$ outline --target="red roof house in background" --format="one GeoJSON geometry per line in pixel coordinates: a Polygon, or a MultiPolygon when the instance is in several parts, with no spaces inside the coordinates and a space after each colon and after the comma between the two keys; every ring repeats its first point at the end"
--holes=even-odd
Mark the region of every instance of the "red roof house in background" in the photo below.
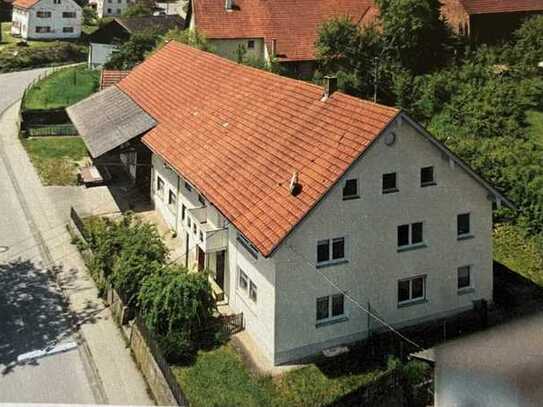
{"type": "Polygon", "coordinates": [[[514,30],[518,28],[524,19],[534,15],[543,14],[543,0],[442,0],[443,4],[442,13],[452,27],[454,31],[467,36],[478,42],[494,42],[498,40],[508,38],[514,30]]]}

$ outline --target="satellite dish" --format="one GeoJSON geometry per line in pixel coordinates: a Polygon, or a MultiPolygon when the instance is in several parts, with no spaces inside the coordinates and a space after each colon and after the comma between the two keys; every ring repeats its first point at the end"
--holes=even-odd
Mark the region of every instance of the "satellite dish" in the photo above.
{"type": "Polygon", "coordinates": [[[393,132],[389,132],[391,133],[386,134],[384,140],[385,144],[389,146],[393,145],[395,143],[396,139],[396,134],[393,132]]]}

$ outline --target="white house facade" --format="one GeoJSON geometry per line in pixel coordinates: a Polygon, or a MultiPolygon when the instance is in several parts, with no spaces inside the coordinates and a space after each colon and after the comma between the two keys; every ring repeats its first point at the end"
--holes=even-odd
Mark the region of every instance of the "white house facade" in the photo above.
{"type": "Polygon", "coordinates": [[[98,18],[111,17],[120,17],[124,12],[127,8],[134,1],[130,0],[95,0],[93,3],[93,8],[96,10],[98,18]]]}
{"type": "Polygon", "coordinates": [[[325,79],[324,88],[247,67],[172,41],[134,70],[115,87],[155,122],[133,133],[152,151],[151,195],[156,209],[175,233],[182,254],[174,260],[196,271],[209,271],[217,297],[227,303],[234,313],[243,313],[246,330],[261,351],[274,364],[285,364],[330,348],[360,340],[384,328],[367,314],[368,307],[390,326],[401,327],[465,311],[477,301],[492,301],[492,206],[511,203],[402,111],[362,100],[337,92],[334,78],[325,79]]]}
{"type": "Polygon", "coordinates": [[[18,0],[13,3],[11,34],[15,36],[19,36],[24,39],[64,39],[79,38],[81,34],[81,27],[82,11],[80,6],[73,0],[18,0]]]}

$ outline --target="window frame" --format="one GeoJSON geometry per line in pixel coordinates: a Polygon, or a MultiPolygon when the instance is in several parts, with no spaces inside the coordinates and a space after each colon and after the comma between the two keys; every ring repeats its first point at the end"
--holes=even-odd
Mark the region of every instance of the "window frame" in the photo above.
{"type": "Polygon", "coordinates": [[[424,167],[421,167],[420,172],[420,185],[421,187],[425,187],[437,185],[435,177],[435,173],[434,166],[428,166],[424,167]],[[424,181],[424,171],[426,170],[431,170],[431,180],[428,180],[424,181]]]}
{"type": "Polygon", "coordinates": [[[184,187],[188,192],[192,192],[192,186],[186,181],[184,181],[184,187]]]}
{"type": "Polygon", "coordinates": [[[396,295],[397,295],[397,303],[398,307],[417,304],[422,303],[427,301],[427,294],[426,279],[427,281],[426,275],[419,275],[415,276],[398,280],[396,295]],[[409,282],[409,299],[400,301],[400,284],[405,282],[409,282]],[[413,295],[413,282],[418,279],[422,280],[422,296],[414,298],[413,295]]]}
{"type": "Polygon", "coordinates": [[[397,251],[399,252],[417,248],[427,247],[424,238],[424,223],[425,222],[421,221],[411,223],[399,225],[397,227],[397,251]],[[408,243],[406,244],[400,244],[400,228],[405,228],[406,226],[408,229],[408,235],[407,233],[408,243]],[[421,240],[413,243],[414,229],[415,225],[420,225],[420,230],[421,240]]]}
{"type": "Polygon", "coordinates": [[[247,49],[250,50],[254,50],[256,47],[256,41],[253,39],[249,39],[247,42],[247,49]]]}
{"type": "Polygon", "coordinates": [[[36,12],[36,17],[39,18],[50,18],[52,17],[52,13],[53,12],[49,11],[40,10],[36,12]]]}
{"type": "Polygon", "coordinates": [[[338,292],[338,293],[317,297],[315,301],[315,315],[316,327],[327,325],[331,323],[340,322],[346,321],[348,318],[345,304],[345,297],[344,293],[338,292]],[[342,313],[340,314],[334,315],[334,298],[341,298],[341,303],[342,313]],[[325,317],[319,318],[319,302],[323,302],[326,301],[327,309],[325,317]]]}
{"type": "Polygon", "coordinates": [[[473,237],[473,235],[471,229],[471,213],[469,212],[464,212],[466,213],[461,213],[457,215],[457,240],[461,240],[473,237]],[[461,217],[464,217],[467,216],[467,232],[461,233],[460,230],[460,223],[461,217]]]}
{"type": "Polygon", "coordinates": [[[238,283],[237,285],[238,291],[248,292],[249,283],[249,279],[246,273],[240,268],[238,268],[238,283]],[[243,285],[242,283],[243,280],[243,285]],[[245,285],[244,287],[242,286],[245,285]]]}
{"type": "Polygon", "coordinates": [[[398,181],[398,173],[396,172],[389,172],[391,173],[386,173],[382,174],[382,194],[387,194],[392,193],[399,192],[398,181]],[[394,187],[385,188],[385,178],[390,176],[394,176],[394,187]]]}
{"type": "Polygon", "coordinates": [[[62,18],[71,18],[69,19],[75,18],[77,17],[77,13],[74,11],[63,11],[62,14],[62,18]]]}
{"type": "Polygon", "coordinates": [[[474,288],[472,274],[473,276],[472,270],[472,266],[470,265],[464,265],[457,268],[457,292],[460,294],[472,291],[474,288]],[[469,284],[466,286],[460,287],[460,273],[461,271],[465,271],[467,268],[467,277],[469,284]]]}
{"type": "Polygon", "coordinates": [[[333,238],[317,240],[316,267],[318,268],[340,264],[348,262],[347,243],[347,236],[341,236],[333,238]],[[342,247],[343,255],[342,257],[335,257],[334,249],[335,249],[334,243],[344,242],[342,247]],[[327,248],[327,259],[319,260],[319,248],[326,246],[327,248]]]}
{"type": "Polygon", "coordinates": [[[63,27],[63,33],[73,33],[75,32],[74,27],[63,27]]]}
{"type": "Polygon", "coordinates": [[[158,175],[157,174],[156,187],[156,192],[158,196],[162,199],[164,198],[165,183],[163,179],[158,175]]]}
{"type": "Polygon", "coordinates": [[[248,296],[251,301],[255,304],[259,303],[258,302],[258,288],[256,284],[250,279],[249,280],[249,285],[248,296]]]}
{"type": "Polygon", "coordinates": [[[171,210],[175,210],[177,205],[177,196],[175,192],[171,189],[169,189],[168,192],[168,206],[170,209],[171,210]],[[173,196],[173,200],[172,198],[173,196]]]}
{"type": "Polygon", "coordinates": [[[360,198],[358,188],[358,179],[356,178],[351,178],[346,180],[345,181],[342,191],[342,198],[344,201],[347,200],[359,199],[360,198]],[[355,186],[355,193],[347,194],[346,195],[347,186],[349,182],[354,182],[355,186]]]}

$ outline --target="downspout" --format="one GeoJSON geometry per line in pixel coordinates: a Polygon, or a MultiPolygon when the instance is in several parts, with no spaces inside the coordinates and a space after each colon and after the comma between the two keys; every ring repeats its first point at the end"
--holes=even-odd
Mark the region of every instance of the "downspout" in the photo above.
{"type": "Polygon", "coordinates": [[[177,181],[176,200],[176,206],[175,223],[175,227],[174,229],[176,236],[178,232],[178,224],[179,208],[180,196],[179,198],[180,182],[180,178],[178,174],[176,172],[177,177],[177,181]]]}

